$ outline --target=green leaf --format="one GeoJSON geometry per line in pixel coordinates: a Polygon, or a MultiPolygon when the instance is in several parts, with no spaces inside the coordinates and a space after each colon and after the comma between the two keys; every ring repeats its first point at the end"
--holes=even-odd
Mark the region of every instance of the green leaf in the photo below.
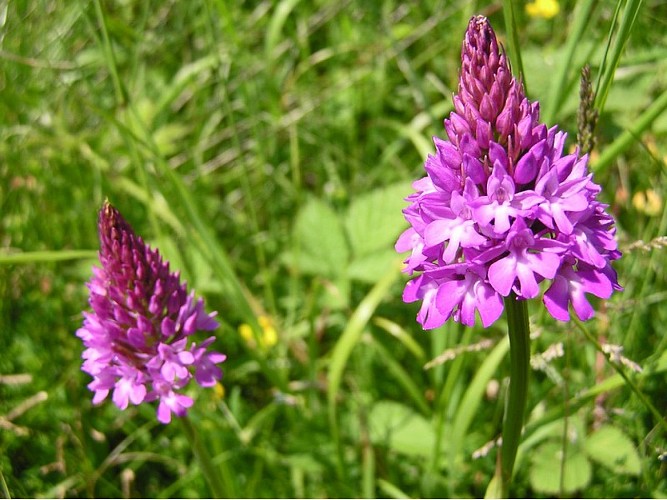
{"type": "Polygon", "coordinates": [[[330,278],[342,276],[346,269],[349,257],[348,247],[340,220],[332,208],[323,202],[313,198],[302,209],[298,215],[294,229],[295,240],[299,246],[297,251],[291,253],[293,263],[304,272],[323,275],[330,278]],[[303,269],[299,264],[302,258],[305,265],[303,269]]]}
{"type": "Polygon", "coordinates": [[[436,437],[431,424],[423,417],[407,406],[393,401],[379,401],[373,407],[369,415],[369,427],[371,441],[376,445],[383,445],[397,452],[412,456],[431,457],[436,437]]]}
{"type": "Polygon", "coordinates": [[[373,253],[353,260],[348,267],[347,272],[349,278],[355,280],[370,283],[376,283],[382,276],[386,274],[387,270],[393,266],[400,268],[401,259],[394,250],[388,249],[383,251],[373,253]]]}
{"type": "Polygon", "coordinates": [[[561,466],[563,451],[562,445],[557,442],[547,442],[535,451],[529,473],[530,486],[536,491],[547,495],[564,494],[571,494],[586,487],[590,482],[592,474],[592,467],[585,455],[571,446],[568,447],[564,467],[561,466]],[[561,475],[564,471],[562,485],[563,489],[561,492],[561,475]]]}
{"type": "Polygon", "coordinates": [[[406,226],[401,210],[407,205],[404,199],[412,190],[408,183],[402,182],[385,188],[375,190],[360,197],[351,203],[345,221],[348,236],[353,254],[358,257],[366,256],[380,250],[385,250],[392,247],[399,234],[406,226]]]}
{"type": "Polygon", "coordinates": [[[588,456],[593,460],[619,474],[640,475],[640,459],[635,447],[630,438],[617,428],[610,425],[605,425],[587,438],[584,449],[588,456]]]}

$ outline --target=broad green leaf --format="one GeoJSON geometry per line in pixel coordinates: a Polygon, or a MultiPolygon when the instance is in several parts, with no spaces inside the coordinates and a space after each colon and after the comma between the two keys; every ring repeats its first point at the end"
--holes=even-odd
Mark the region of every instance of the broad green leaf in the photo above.
{"type": "Polygon", "coordinates": [[[588,437],[585,443],[584,450],[591,459],[619,474],[640,475],[640,459],[635,447],[631,440],[619,429],[610,425],[605,425],[588,437]]]}
{"type": "Polygon", "coordinates": [[[303,251],[291,251],[289,250],[280,255],[280,261],[285,265],[290,268],[298,269],[302,273],[310,275],[328,275],[328,269],[316,255],[312,255],[303,251]]]}
{"type": "Polygon", "coordinates": [[[384,188],[375,190],[358,198],[351,203],[345,219],[345,225],[353,254],[357,257],[363,257],[380,250],[386,250],[392,247],[400,233],[406,226],[401,210],[407,205],[404,199],[412,190],[408,183],[403,182],[384,188]]]}
{"type": "Polygon", "coordinates": [[[431,457],[436,437],[431,424],[423,417],[412,409],[400,403],[389,401],[379,401],[373,407],[369,415],[370,440],[377,445],[384,445],[397,452],[412,456],[431,457]]]}
{"type": "Polygon", "coordinates": [[[529,478],[531,486],[535,491],[549,495],[562,493],[568,495],[584,488],[590,483],[592,472],[591,464],[583,453],[570,445],[567,450],[567,456],[563,467],[561,467],[563,452],[562,443],[554,442],[547,442],[536,450],[530,467],[529,478]],[[561,493],[561,472],[564,471],[562,485],[563,489],[561,493]]]}
{"type": "Polygon", "coordinates": [[[347,270],[347,274],[350,279],[369,283],[375,283],[393,266],[401,268],[400,258],[394,250],[388,249],[386,250],[377,252],[358,258],[353,259],[347,270]]]}
{"type": "MultiPolygon", "coordinates": [[[[524,434],[522,441],[519,446],[514,468],[515,473],[520,469],[522,461],[534,453],[534,449],[541,443],[547,440],[552,440],[557,439],[563,435],[563,428],[566,420],[562,418],[555,421],[545,423],[539,427],[532,433],[528,435],[524,434]]],[[[569,423],[580,427],[583,425],[576,415],[569,417],[569,423]]]]}
{"type": "Polygon", "coordinates": [[[345,277],[344,277],[331,281],[325,281],[323,284],[320,306],[327,309],[338,310],[350,307],[349,306],[349,302],[351,286],[350,281],[345,277]]]}
{"type": "Polygon", "coordinates": [[[337,215],[332,208],[323,202],[313,198],[302,209],[298,215],[294,229],[295,240],[299,246],[298,257],[297,252],[293,252],[294,264],[299,268],[299,261],[303,258],[308,264],[307,268],[302,271],[333,278],[344,275],[349,257],[349,252],[342,225],[337,215]]]}

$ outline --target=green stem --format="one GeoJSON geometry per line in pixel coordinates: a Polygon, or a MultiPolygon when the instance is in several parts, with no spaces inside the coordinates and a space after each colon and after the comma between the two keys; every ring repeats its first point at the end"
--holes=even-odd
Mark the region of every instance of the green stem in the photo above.
{"type": "MultiPolygon", "coordinates": [[[[221,475],[225,476],[227,480],[229,477],[225,461],[221,463],[220,472],[215,467],[206,447],[202,442],[188,417],[178,419],[182,422],[185,433],[193,449],[195,456],[204,475],[209,485],[211,494],[215,498],[233,498],[237,495],[231,491],[228,493],[222,480],[221,475]]],[[[232,486],[230,481],[225,481],[228,486],[232,486]]]]}
{"type": "Polygon", "coordinates": [[[501,458],[502,498],[509,498],[509,491],[513,469],[522,430],[527,397],[530,355],[530,330],[528,321],[527,302],[523,300],[517,300],[516,294],[512,293],[504,300],[507,313],[508,328],[510,347],[510,381],[503,424],[501,458]]]}

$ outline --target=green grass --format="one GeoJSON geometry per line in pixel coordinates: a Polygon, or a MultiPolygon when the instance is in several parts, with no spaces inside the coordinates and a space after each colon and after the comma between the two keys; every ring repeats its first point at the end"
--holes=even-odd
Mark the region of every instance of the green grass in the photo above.
{"type": "Polygon", "coordinates": [[[531,373],[527,423],[515,470],[514,496],[659,497],[667,495],[667,483],[661,455],[666,451],[665,412],[667,250],[661,237],[667,234],[667,112],[667,36],[664,5],[658,0],[620,2],[560,1],[560,14],[553,20],[529,18],[521,7],[505,17],[502,2],[398,1],[140,2],[19,0],[0,4],[0,473],[0,494],[7,496],[198,497],[211,495],[181,426],[157,424],[150,404],[120,412],[110,402],[93,408],[87,378],[80,370],[82,344],[74,334],[81,322],[97,246],[96,213],[107,197],[149,243],[156,245],[222,320],[215,348],[226,353],[223,399],[212,390],[198,390],[190,418],[218,468],[223,463],[232,475],[226,490],[242,497],[483,497],[495,470],[496,448],[476,460],[471,454],[500,435],[508,369],[504,321],[485,330],[450,324],[426,334],[415,321],[417,306],[400,301],[404,281],[391,246],[405,225],[400,211],[411,182],[423,175],[422,162],[449,111],[457,82],[461,38],[471,14],[487,14],[514,62],[518,49],[530,98],[541,100],[549,124],[558,123],[575,143],[580,67],[589,62],[601,112],[591,165],[617,223],[620,248],[630,248],[616,266],[625,291],[597,305],[598,315],[581,328],[552,320],[538,301],[530,305],[534,355],[562,341],[565,354],[531,373]],[[259,316],[270,316],[280,337],[276,346],[251,348],[237,330],[248,323],[260,340],[259,316]],[[625,347],[623,354],[644,368],[640,374],[623,367],[627,383],[588,338],[625,347]],[[640,205],[637,197],[652,189],[663,201],[654,211],[640,205]],[[425,364],[450,348],[458,353],[453,359],[424,370],[425,364]],[[567,477],[555,487],[543,474],[563,468],[567,477]]]}

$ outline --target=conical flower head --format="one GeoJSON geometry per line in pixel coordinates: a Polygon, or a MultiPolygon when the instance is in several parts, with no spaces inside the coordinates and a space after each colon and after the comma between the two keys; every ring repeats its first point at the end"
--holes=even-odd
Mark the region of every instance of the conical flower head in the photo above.
{"type": "Polygon", "coordinates": [[[545,297],[545,304],[552,316],[562,320],[569,319],[568,304],[572,304],[580,319],[589,319],[593,312],[583,293],[590,293],[605,298],[620,288],[609,262],[620,257],[614,238],[613,221],[597,198],[600,189],[588,172],[586,156],[562,154],[566,135],[539,122],[539,104],[527,100],[522,85],[512,75],[506,58],[487,19],[478,15],[472,18],[466,32],[461,53],[462,65],[457,94],[453,97],[454,110],[444,124],[448,140],[434,138],[437,153],[428,157],[425,163],[426,177],[414,183],[415,192],[406,199],[411,203],[403,212],[411,227],[402,234],[395,247],[399,252],[412,251],[405,268],[408,273],[421,272],[405,288],[404,301],[423,301],[417,320],[426,328],[435,328],[451,317],[467,325],[474,325],[477,310],[485,327],[502,315],[503,299],[513,292],[521,299],[537,297],[541,280],[554,280],[545,297]]]}
{"type": "Polygon", "coordinates": [[[77,332],[86,347],[82,369],[94,378],[88,387],[95,392],[93,403],[100,403],[113,391],[112,400],[121,409],[144,402],[159,400],[157,416],[162,423],[169,423],[172,413],[182,417],[193,403],[192,399],[181,392],[193,377],[203,387],[213,386],[223,375],[218,365],[225,359],[225,355],[206,349],[215,339],[211,337],[198,344],[189,341],[188,337],[200,330],[211,331],[218,327],[213,314],[205,314],[202,298],[195,301],[194,294],[188,295],[185,283],[181,283],[178,273],[171,273],[167,262],[163,261],[158,251],[147,246],[114,207],[106,202],[100,212],[98,222],[100,245],[99,256],[101,267],[93,269],[93,276],[89,284],[91,313],[84,313],[84,324],[77,332]]]}
{"type": "MultiPolygon", "coordinates": [[[[514,84],[505,54],[500,52],[496,36],[486,18],[480,17],[471,18],[462,47],[461,57],[462,63],[458,89],[458,99],[468,112],[464,114],[468,120],[471,127],[475,127],[478,117],[494,126],[497,119],[514,84]]],[[[520,97],[523,97],[523,91],[519,88],[520,97]]]]}

